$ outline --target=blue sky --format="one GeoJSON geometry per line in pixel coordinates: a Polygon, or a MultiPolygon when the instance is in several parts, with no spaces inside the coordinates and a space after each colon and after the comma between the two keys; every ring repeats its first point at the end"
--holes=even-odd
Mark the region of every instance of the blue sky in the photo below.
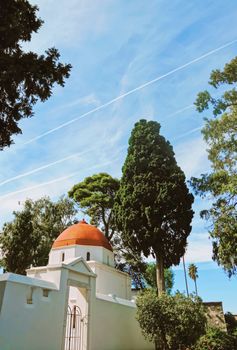
{"type": "MultiPolygon", "coordinates": [[[[38,103],[35,109],[35,117],[21,122],[23,133],[15,138],[15,145],[0,153],[0,225],[11,218],[12,211],[20,208],[18,202],[23,202],[27,198],[35,199],[48,195],[54,199],[68,191],[73,184],[94,173],[104,171],[120,178],[122,165],[125,159],[128,139],[135,122],[142,118],[155,120],[161,123],[161,132],[172,144],[179,164],[185,172],[187,179],[209,170],[209,165],[203,140],[200,131],[203,124],[202,116],[197,113],[192,105],[198,92],[206,89],[210,70],[221,67],[237,54],[237,41],[223,48],[220,47],[237,39],[237,28],[236,24],[237,4],[235,0],[190,1],[180,0],[165,1],[159,0],[69,0],[59,0],[55,8],[56,2],[51,0],[32,1],[40,7],[39,14],[45,22],[38,34],[34,35],[30,44],[24,45],[27,50],[31,49],[41,53],[48,48],[54,46],[60,50],[63,61],[73,64],[71,75],[64,88],[55,87],[53,96],[44,104],[38,103]],[[157,81],[142,88],[101,108],[104,104],[158,77],[157,81]],[[190,63],[185,67],[172,71],[186,64],[190,63]],[[85,115],[94,109],[98,110],[85,115]],[[206,57],[200,58],[207,53],[206,57]]],[[[200,277],[198,281],[200,294],[205,300],[223,300],[225,309],[237,313],[237,307],[234,301],[237,290],[237,278],[229,279],[224,273],[211,259],[211,242],[208,238],[208,225],[200,219],[198,213],[209,204],[196,197],[194,208],[196,213],[186,256],[187,263],[194,262],[198,264],[200,277]]],[[[182,270],[175,268],[176,278],[175,289],[184,290],[182,270]]]]}

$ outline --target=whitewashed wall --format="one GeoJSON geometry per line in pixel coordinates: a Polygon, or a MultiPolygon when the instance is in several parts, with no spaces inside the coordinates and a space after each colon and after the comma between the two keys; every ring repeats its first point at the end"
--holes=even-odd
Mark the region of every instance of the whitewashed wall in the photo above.
{"type": "Polygon", "coordinates": [[[154,344],[147,342],[141,333],[140,328],[135,316],[136,312],[136,307],[134,303],[117,298],[107,297],[98,294],[94,301],[93,310],[93,324],[91,337],[92,341],[90,350],[154,350],[154,344]]]}
{"type": "Polygon", "coordinates": [[[5,274],[0,277],[0,350],[64,350],[64,332],[66,324],[66,313],[68,302],[72,305],[79,304],[83,312],[89,314],[88,326],[87,347],[82,350],[149,350],[154,349],[154,345],[145,341],[135,317],[136,311],[135,303],[115,296],[119,294],[119,287],[126,291],[126,284],[127,278],[126,274],[121,273],[108,266],[102,266],[98,263],[94,263],[99,269],[97,279],[88,265],[81,258],[67,263],[29,269],[28,274],[35,278],[11,274],[5,274]],[[95,289],[97,283],[101,283],[103,291],[103,279],[107,280],[106,285],[107,293],[111,284],[112,296],[96,293],[95,289]],[[49,290],[48,297],[44,297],[42,293],[45,289],[49,290]],[[32,304],[26,303],[32,291],[32,304]],[[53,279],[54,283],[48,281],[53,279]]]}
{"type": "Polygon", "coordinates": [[[86,262],[87,258],[87,254],[89,251],[90,255],[90,260],[97,261],[102,263],[113,267],[114,265],[114,256],[113,252],[103,247],[95,246],[83,246],[76,245],[72,246],[68,246],[57,248],[55,248],[50,251],[49,260],[49,264],[58,264],[62,262],[62,255],[64,252],[64,260],[67,260],[79,257],[82,257],[86,262]]]}
{"type": "Polygon", "coordinates": [[[0,313],[0,350],[62,350],[62,341],[64,317],[64,309],[66,294],[66,290],[57,291],[52,289],[47,282],[43,283],[39,282],[38,285],[29,278],[17,275],[7,274],[9,276],[4,276],[5,280],[0,281],[0,285],[5,286],[4,290],[0,289],[2,296],[2,301],[0,313]],[[48,297],[43,297],[43,289],[49,289],[48,297]],[[32,295],[32,304],[27,304],[27,299],[32,295]],[[62,304],[62,307],[57,307],[62,304]]]}
{"type": "Polygon", "coordinates": [[[124,273],[116,269],[94,261],[90,261],[88,264],[92,270],[97,276],[96,281],[96,293],[104,294],[106,295],[111,294],[115,295],[120,298],[131,300],[131,279],[127,273],[124,273]]]}

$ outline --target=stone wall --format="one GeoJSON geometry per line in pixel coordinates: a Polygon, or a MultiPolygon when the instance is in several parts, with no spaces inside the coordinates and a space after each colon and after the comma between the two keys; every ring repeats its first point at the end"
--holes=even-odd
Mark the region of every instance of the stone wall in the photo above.
{"type": "Polygon", "coordinates": [[[207,311],[207,317],[208,323],[211,327],[212,326],[219,328],[224,331],[227,331],[225,319],[224,315],[222,302],[205,302],[203,303],[207,311]]]}

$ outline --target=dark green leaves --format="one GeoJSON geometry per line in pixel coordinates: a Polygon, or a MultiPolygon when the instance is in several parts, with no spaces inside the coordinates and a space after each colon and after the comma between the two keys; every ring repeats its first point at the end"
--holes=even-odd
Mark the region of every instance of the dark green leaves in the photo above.
{"type": "Polygon", "coordinates": [[[79,206],[85,214],[91,217],[91,223],[97,226],[101,225],[106,237],[111,240],[115,231],[114,221],[113,216],[113,208],[115,197],[119,187],[119,179],[113,178],[108,174],[104,173],[100,173],[86,178],[81,182],[73,186],[73,187],[69,192],[69,197],[74,199],[74,200],[79,206]]]}
{"type": "Polygon", "coordinates": [[[46,197],[36,201],[28,200],[25,201],[23,209],[13,213],[14,219],[10,222],[4,224],[2,231],[0,234],[0,244],[3,257],[1,263],[1,264],[7,271],[21,274],[25,274],[25,270],[30,267],[31,263],[34,266],[42,266],[47,265],[49,252],[53,242],[62,231],[74,222],[76,211],[72,202],[66,198],[61,198],[55,203],[50,201],[50,199],[46,197]]]}
{"type": "Polygon", "coordinates": [[[197,340],[205,331],[206,319],[204,309],[200,299],[196,298],[188,298],[181,294],[177,294],[174,296],[169,296],[163,293],[159,298],[152,290],[148,290],[137,298],[137,318],[143,333],[146,338],[157,343],[156,349],[176,350],[180,348],[187,348],[194,344],[197,340]]]}
{"type": "Polygon", "coordinates": [[[128,154],[123,167],[123,173],[121,181],[121,185],[116,200],[115,209],[117,225],[122,233],[122,237],[124,244],[130,247],[137,252],[142,252],[146,257],[150,254],[158,254],[163,256],[166,267],[179,263],[180,257],[183,255],[187,237],[192,229],[190,225],[193,214],[191,207],[193,201],[193,197],[189,192],[185,183],[185,178],[184,174],[177,164],[175,159],[173,150],[170,144],[159,134],[160,126],[157,122],[141,120],[140,122],[136,123],[131,135],[129,142],[128,154]]]}
{"type": "Polygon", "coordinates": [[[230,335],[229,335],[225,332],[217,328],[208,328],[207,333],[201,337],[194,348],[194,350],[235,350],[236,348],[236,340],[230,335]]]}
{"type": "Polygon", "coordinates": [[[69,73],[71,68],[71,64],[63,64],[59,62],[60,55],[57,49],[53,48],[48,49],[43,56],[32,52],[24,52],[21,47],[21,42],[31,40],[32,33],[37,32],[43,22],[36,15],[38,8],[29,4],[28,0],[9,0],[5,1],[0,1],[0,150],[12,144],[12,135],[22,133],[18,123],[22,118],[27,118],[33,116],[33,107],[37,100],[45,101],[51,96],[54,83],[64,86],[65,78],[69,78],[69,73]]]}

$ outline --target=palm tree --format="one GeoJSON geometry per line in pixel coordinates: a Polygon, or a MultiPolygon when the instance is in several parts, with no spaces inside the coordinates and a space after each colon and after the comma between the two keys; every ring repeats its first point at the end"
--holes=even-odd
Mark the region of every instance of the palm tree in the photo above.
{"type": "Polygon", "coordinates": [[[196,294],[197,296],[197,285],[196,281],[198,277],[198,273],[197,266],[194,264],[190,264],[188,268],[188,273],[190,278],[194,280],[195,286],[196,294]]]}
{"type": "Polygon", "coordinates": [[[182,258],[183,262],[184,273],[185,281],[186,289],[187,297],[189,297],[188,285],[186,271],[185,263],[184,254],[182,258]]]}

